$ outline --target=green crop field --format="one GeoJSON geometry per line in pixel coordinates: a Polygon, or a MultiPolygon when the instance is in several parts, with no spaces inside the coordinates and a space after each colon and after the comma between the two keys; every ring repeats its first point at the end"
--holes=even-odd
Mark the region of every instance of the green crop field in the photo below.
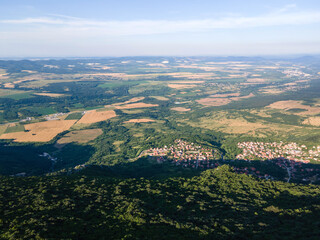
{"type": "Polygon", "coordinates": [[[19,125],[18,123],[18,125],[10,127],[7,127],[5,131],[5,133],[21,132],[25,131],[25,129],[23,125],[19,125]]]}

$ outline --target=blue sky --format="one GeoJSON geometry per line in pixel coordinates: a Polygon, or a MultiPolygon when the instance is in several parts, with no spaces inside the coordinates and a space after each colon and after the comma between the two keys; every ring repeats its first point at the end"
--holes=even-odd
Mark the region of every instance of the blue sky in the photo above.
{"type": "Polygon", "coordinates": [[[84,1],[80,0],[49,1],[37,0],[0,0],[0,57],[85,57],[157,55],[177,55],[181,56],[192,55],[267,55],[300,54],[320,54],[320,0],[288,0],[284,1],[230,0],[218,1],[210,0],[164,0],[160,1],[130,0],[105,1],[99,0],[84,1]]]}

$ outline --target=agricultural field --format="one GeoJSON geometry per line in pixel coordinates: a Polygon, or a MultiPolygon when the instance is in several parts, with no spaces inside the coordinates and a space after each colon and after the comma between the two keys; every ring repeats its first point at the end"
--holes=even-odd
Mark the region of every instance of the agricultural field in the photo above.
{"type": "Polygon", "coordinates": [[[29,124],[24,125],[25,130],[21,129],[23,131],[18,131],[7,133],[1,134],[0,139],[13,139],[15,143],[16,142],[47,142],[51,140],[58,134],[69,129],[76,121],[74,120],[55,120],[51,121],[48,121],[29,124]]]}
{"type": "Polygon", "coordinates": [[[79,143],[86,143],[93,140],[102,134],[104,132],[100,129],[86,129],[84,130],[78,130],[70,132],[66,134],[61,138],[57,141],[57,144],[66,144],[74,142],[79,143]]]}
{"type": "Polygon", "coordinates": [[[89,124],[98,122],[107,120],[116,116],[116,114],[113,110],[109,111],[103,111],[91,110],[93,111],[88,111],[84,113],[83,117],[76,123],[80,124],[85,123],[85,124],[89,124]]]}
{"type": "Polygon", "coordinates": [[[237,145],[238,141],[293,141],[310,146],[320,144],[320,100],[319,66],[315,63],[320,60],[309,61],[284,59],[274,60],[255,58],[241,58],[237,59],[207,57],[179,58],[146,58],[140,59],[102,59],[57,61],[53,64],[44,60],[24,64],[18,61],[15,69],[3,62],[1,66],[0,91],[0,144],[36,144],[45,148],[48,153],[60,159],[59,168],[81,161],[93,164],[102,164],[111,165],[135,161],[145,149],[171,144],[176,139],[188,139],[192,142],[205,143],[224,153],[227,158],[233,158],[238,154],[237,145]],[[86,148],[87,154],[79,158],[81,150],[86,148]]]}

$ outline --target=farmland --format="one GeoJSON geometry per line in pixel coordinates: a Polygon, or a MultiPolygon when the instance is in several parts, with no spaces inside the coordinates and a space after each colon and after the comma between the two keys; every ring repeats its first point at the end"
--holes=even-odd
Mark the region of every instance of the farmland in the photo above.
{"type": "Polygon", "coordinates": [[[94,139],[103,133],[101,129],[88,129],[84,130],[78,130],[70,132],[66,134],[61,138],[57,141],[57,144],[65,144],[74,142],[79,143],[86,143],[94,139]]]}
{"type": "Polygon", "coordinates": [[[109,111],[101,111],[93,110],[91,111],[87,111],[83,116],[77,123],[82,124],[80,123],[84,123],[89,124],[98,122],[107,120],[108,119],[112,118],[116,116],[115,112],[113,110],[109,111]]]}
{"type": "Polygon", "coordinates": [[[17,61],[14,69],[4,61],[1,66],[0,93],[0,136],[3,145],[35,145],[45,148],[48,153],[58,158],[59,168],[80,161],[92,164],[114,165],[134,160],[146,149],[172,143],[176,139],[180,138],[206,143],[213,146],[230,159],[238,154],[237,141],[259,140],[264,141],[294,141],[300,144],[320,144],[320,125],[319,70],[317,65],[298,60],[273,60],[253,58],[236,59],[207,57],[179,58],[146,58],[140,59],[116,59],[69,60],[57,61],[53,64],[45,60],[25,63],[17,61]],[[81,156],[82,149],[87,149],[87,155],[81,156]]]}
{"type": "Polygon", "coordinates": [[[55,137],[58,134],[64,131],[69,129],[75,122],[75,120],[58,120],[54,121],[48,121],[36,123],[28,124],[25,125],[24,128],[27,131],[21,131],[15,132],[5,133],[0,136],[0,139],[14,139],[15,142],[45,142],[49,141],[55,137]]]}
{"type": "MultiPolygon", "coordinates": [[[[65,224],[65,214],[72,217],[68,224],[75,226],[76,238],[87,235],[87,228],[78,228],[88,217],[98,219],[94,231],[99,239],[108,236],[114,236],[118,239],[128,239],[143,228],[148,229],[139,237],[152,239],[156,230],[160,234],[182,230],[191,229],[187,238],[198,239],[218,232],[218,238],[270,238],[276,226],[287,226],[282,235],[285,238],[296,229],[297,219],[304,217],[304,230],[317,231],[320,159],[320,58],[311,62],[291,59],[274,60],[255,58],[171,57],[159,57],[127,58],[60,60],[50,61],[44,60],[8,62],[0,62],[0,90],[0,171],[2,184],[2,193],[6,198],[0,204],[5,210],[0,222],[8,235],[15,233],[14,238],[28,226],[30,239],[37,238],[32,234],[44,226],[60,233],[56,235],[63,239],[70,226],[61,227],[61,220],[65,224]],[[251,229],[255,234],[231,235],[227,232],[239,232],[239,229],[251,229]],[[20,211],[26,204],[32,211],[32,217],[20,211]],[[59,201],[58,205],[52,204],[52,198],[59,201]],[[11,227],[14,222],[20,228],[11,227]],[[100,222],[103,218],[103,229],[100,222]]],[[[292,236],[300,235],[300,231],[296,231],[292,236]]],[[[181,239],[180,233],[173,238],[181,239]]]]}

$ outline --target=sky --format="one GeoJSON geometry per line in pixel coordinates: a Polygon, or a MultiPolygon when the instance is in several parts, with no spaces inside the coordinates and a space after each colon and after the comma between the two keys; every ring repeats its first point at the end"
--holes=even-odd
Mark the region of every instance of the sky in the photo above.
{"type": "Polygon", "coordinates": [[[0,0],[0,58],[49,57],[97,57],[120,56],[240,56],[320,54],[320,0],[176,0],[164,0],[160,1],[138,0],[58,0],[51,1],[35,0],[0,0]]]}

